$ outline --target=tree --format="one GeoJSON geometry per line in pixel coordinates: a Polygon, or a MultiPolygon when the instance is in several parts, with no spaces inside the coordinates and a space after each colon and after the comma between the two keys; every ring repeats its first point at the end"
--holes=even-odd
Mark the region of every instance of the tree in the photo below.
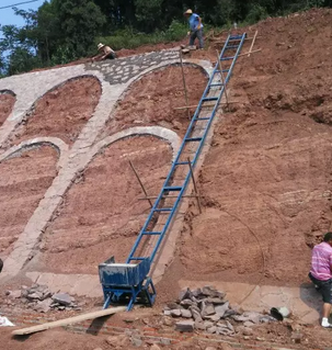
{"type": "Polygon", "coordinates": [[[161,19],[162,9],[161,7],[163,0],[135,0],[136,19],[139,25],[140,29],[146,32],[152,32],[161,25],[161,19]]]}
{"type": "Polygon", "coordinates": [[[85,57],[91,51],[96,36],[100,34],[103,26],[106,22],[106,18],[97,5],[93,1],[87,0],[54,0],[50,3],[54,5],[63,35],[64,41],[73,54],[73,58],[85,57]]]}

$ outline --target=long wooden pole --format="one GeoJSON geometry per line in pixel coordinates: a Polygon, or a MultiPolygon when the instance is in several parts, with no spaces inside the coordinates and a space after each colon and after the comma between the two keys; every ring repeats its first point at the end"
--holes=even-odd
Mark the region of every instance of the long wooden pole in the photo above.
{"type": "MultiPolygon", "coordinates": [[[[147,192],[139,176],[137,171],[134,166],[132,162],[129,160],[130,167],[131,167],[140,185],[142,190],[144,193],[147,198],[148,196],[147,192]]],[[[152,202],[150,201],[152,200],[148,200],[151,207],[152,209],[153,205],[152,202]]]]}
{"type": "Polygon", "coordinates": [[[251,53],[252,50],[256,40],[258,33],[257,29],[254,35],[254,37],[249,50],[248,57],[250,57],[251,53]]]}
{"type": "Polygon", "coordinates": [[[116,307],[89,313],[52,322],[46,323],[41,325],[15,330],[12,333],[12,335],[19,336],[26,335],[46,330],[50,329],[69,325],[87,320],[108,316],[117,313],[126,311],[126,307],[116,307]]]}
{"type": "Polygon", "coordinates": [[[220,59],[218,50],[216,50],[218,63],[220,72],[221,81],[224,85],[225,96],[226,98],[227,108],[229,109],[228,95],[227,90],[226,81],[224,77],[223,72],[221,61],[220,59]]]}
{"type": "Polygon", "coordinates": [[[194,190],[196,194],[196,197],[200,213],[202,213],[202,210],[199,196],[198,191],[196,184],[196,181],[195,180],[193,171],[191,161],[189,157],[188,156],[188,161],[191,177],[193,181],[194,190]]]}
{"type": "Polygon", "coordinates": [[[189,102],[187,88],[185,78],[183,63],[182,52],[181,50],[179,51],[181,67],[183,83],[184,87],[185,99],[185,101],[187,108],[188,119],[190,120],[190,117],[189,102]]]}

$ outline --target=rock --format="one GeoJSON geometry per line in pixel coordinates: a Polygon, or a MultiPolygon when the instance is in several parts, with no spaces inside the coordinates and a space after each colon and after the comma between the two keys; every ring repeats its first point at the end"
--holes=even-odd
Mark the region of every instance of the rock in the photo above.
{"type": "Polygon", "coordinates": [[[21,290],[14,290],[16,291],[11,291],[9,295],[11,298],[16,299],[21,298],[22,294],[21,290]]]}
{"type": "Polygon", "coordinates": [[[59,306],[57,307],[59,311],[63,311],[67,308],[64,306],[59,306]]]}
{"type": "Polygon", "coordinates": [[[207,332],[210,334],[213,334],[217,332],[217,327],[216,326],[212,326],[212,327],[207,328],[207,332]]]}
{"type": "Polygon", "coordinates": [[[106,343],[110,345],[113,348],[128,348],[128,339],[126,335],[121,334],[121,335],[114,336],[110,336],[106,339],[106,343]]]}
{"type": "Polygon", "coordinates": [[[35,311],[43,313],[47,313],[51,309],[51,305],[52,301],[50,299],[46,299],[48,300],[41,301],[36,304],[33,308],[35,311]]]}
{"type": "Polygon", "coordinates": [[[203,317],[205,318],[203,319],[214,322],[218,322],[220,320],[220,316],[216,314],[215,315],[203,317]]]}
{"type": "Polygon", "coordinates": [[[210,296],[212,297],[216,291],[215,288],[214,288],[210,286],[204,286],[201,291],[201,294],[209,297],[210,296]]]}
{"type": "Polygon", "coordinates": [[[33,292],[35,293],[28,294],[26,297],[27,299],[32,300],[42,300],[43,294],[40,292],[33,292]]]}
{"type": "Polygon", "coordinates": [[[226,319],[226,322],[227,328],[233,332],[234,332],[234,328],[232,324],[228,321],[226,319]]]}
{"type": "Polygon", "coordinates": [[[181,316],[184,318],[191,318],[192,316],[192,312],[189,310],[184,309],[179,311],[181,311],[181,316]]]}
{"type": "Polygon", "coordinates": [[[215,298],[209,297],[208,297],[206,301],[211,304],[218,305],[223,304],[227,301],[222,298],[218,298],[214,297],[215,298]]]}
{"type": "Polygon", "coordinates": [[[293,332],[291,335],[291,339],[297,344],[301,343],[301,342],[303,338],[303,334],[298,332],[293,332]]]}
{"type": "Polygon", "coordinates": [[[212,315],[216,313],[214,306],[211,304],[206,304],[205,308],[201,313],[202,317],[208,316],[212,315]]]}
{"type": "Polygon", "coordinates": [[[173,326],[173,322],[171,318],[169,317],[164,317],[162,321],[162,323],[166,326],[171,327],[173,326]]]}
{"type": "Polygon", "coordinates": [[[136,336],[135,336],[131,338],[131,342],[134,347],[141,347],[143,343],[142,339],[140,337],[136,336]]]}
{"type": "Polygon", "coordinates": [[[157,344],[153,344],[150,348],[150,350],[161,350],[161,349],[157,344]]]}
{"type": "Polygon", "coordinates": [[[166,316],[171,316],[171,310],[164,310],[163,314],[166,316]]]}
{"type": "Polygon", "coordinates": [[[250,321],[256,324],[258,324],[260,321],[260,317],[261,319],[262,315],[256,312],[247,312],[243,313],[242,317],[246,318],[245,322],[246,321],[250,321]]]}
{"type": "Polygon", "coordinates": [[[215,307],[215,311],[217,315],[221,318],[223,318],[226,312],[229,308],[229,302],[227,302],[224,304],[219,306],[219,305],[215,307]]]}
{"type": "Polygon", "coordinates": [[[247,327],[244,327],[242,331],[242,334],[245,336],[250,336],[254,334],[252,333],[254,333],[252,329],[247,327]]]}
{"type": "Polygon", "coordinates": [[[246,327],[250,328],[254,326],[255,324],[254,323],[250,321],[247,321],[243,323],[243,326],[246,327]]]}
{"type": "Polygon", "coordinates": [[[274,317],[267,315],[263,315],[260,319],[260,323],[268,323],[277,322],[277,321],[274,317]]]}
{"type": "Polygon", "coordinates": [[[195,329],[200,330],[206,330],[206,328],[203,321],[197,321],[199,320],[195,321],[195,326],[194,324],[195,329]]]}
{"type": "Polygon", "coordinates": [[[233,336],[234,334],[235,333],[231,331],[224,325],[223,327],[219,327],[218,325],[217,330],[217,334],[225,336],[233,336]]]}
{"type": "Polygon", "coordinates": [[[181,301],[180,305],[187,309],[191,306],[195,304],[194,303],[192,300],[188,299],[185,299],[181,301]]]}
{"type": "Polygon", "coordinates": [[[181,321],[176,323],[176,330],[182,332],[193,332],[194,330],[194,321],[190,320],[186,321],[181,321]]]}
{"type": "Polygon", "coordinates": [[[202,290],[199,288],[196,289],[192,291],[192,296],[196,298],[197,298],[202,294],[202,290]]]}
{"type": "Polygon", "coordinates": [[[176,310],[171,310],[171,316],[174,317],[181,317],[182,313],[182,310],[180,309],[174,309],[176,310]]]}
{"type": "Polygon", "coordinates": [[[192,316],[196,322],[196,320],[198,321],[202,321],[202,319],[199,309],[196,307],[192,306],[191,308],[190,306],[190,309],[192,313],[192,316]]]}
{"type": "Polygon", "coordinates": [[[52,296],[52,300],[60,304],[61,305],[65,306],[69,306],[72,302],[72,300],[69,294],[65,293],[57,293],[52,296]]]}
{"type": "Polygon", "coordinates": [[[212,327],[214,324],[213,322],[208,321],[204,321],[204,325],[205,329],[212,327]]]}
{"type": "Polygon", "coordinates": [[[190,298],[192,294],[189,288],[186,288],[182,290],[179,295],[179,300],[182,301],[185,299],[190,299],[190,298]]]}

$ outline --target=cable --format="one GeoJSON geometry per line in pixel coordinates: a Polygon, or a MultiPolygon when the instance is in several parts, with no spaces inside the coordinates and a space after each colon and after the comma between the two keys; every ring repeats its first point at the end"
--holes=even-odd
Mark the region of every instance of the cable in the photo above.
{"type": "Polygon", "coordinates": [[[0,10],[10,8],[21,5],[35,2],[40,1],[38,0],[28,0],[30,1],[19,2],[21,3],[16,3],[11,5],[7,5],[2,7],[0,7],[0,10]]]}

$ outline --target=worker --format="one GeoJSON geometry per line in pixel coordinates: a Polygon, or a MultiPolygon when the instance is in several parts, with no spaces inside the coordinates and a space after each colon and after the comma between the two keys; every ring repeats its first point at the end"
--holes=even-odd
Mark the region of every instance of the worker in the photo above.
{"type": "Polygon", "coordinates": [[[332,325],[329,321],[329,317],[331,313],[332,307],[332,240],[332,232],[325,233],[325,235],[322,243],[319,244],[314,247],[312,253],[312,257],[311,270],[309,274],[309,277],[314,284],[317,291],[321,293],[323,300],[323,305],[321,326],[327,328],[332,328],[332,325]]]}
{"type": "Polygon", "coordinates": [[[114,59],[116,58],[116,54],[114,50],[113,50],[108,46],[105,45],[99,42],[98,47],[99,54],[97,55],[92,58],[92,61],[99,61],[107,59],[114,59]]]}
{"type": "Polygon", "coordinates": [[[199,44],[199,48],[202,49],[204,48],[203,31],[203,25],[200,16],[195,13],[190,9],[188,9],[184,14],[185,16],[188,20],[190,28],[190,30],[187,35],[191,37],[190,38],[189,45],[192,46],[195,44],[195,39],[198,38],[199,44]]]}

